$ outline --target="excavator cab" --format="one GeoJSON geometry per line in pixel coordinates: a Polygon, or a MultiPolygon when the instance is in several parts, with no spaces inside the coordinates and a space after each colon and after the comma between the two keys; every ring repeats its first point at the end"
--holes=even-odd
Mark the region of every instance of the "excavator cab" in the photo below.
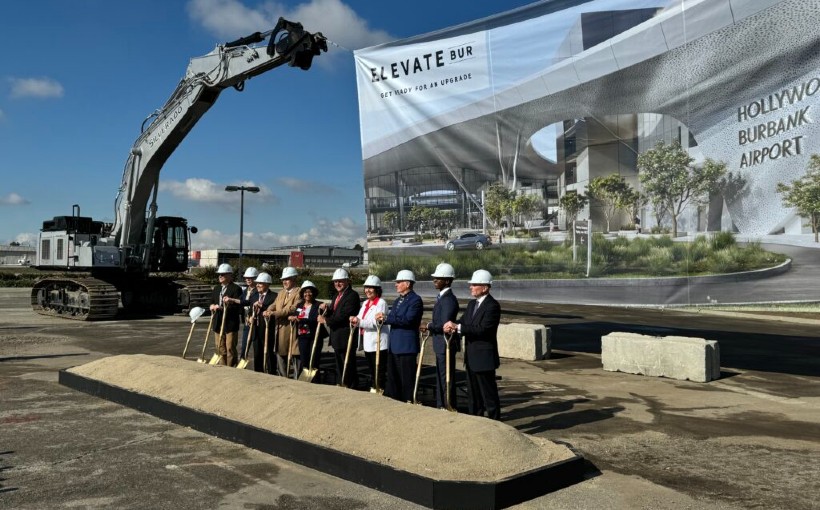
{"type": "MultiPolygon", "coordinates": [[[[182,272],[188,269],[189,240],[187,220],[179,217],[164,217],[157,217],[155,223],[149,263],[150,271],[163,272],[182,272]]],[[[191,230],[196,232],[195,227],[191,230]]]]}

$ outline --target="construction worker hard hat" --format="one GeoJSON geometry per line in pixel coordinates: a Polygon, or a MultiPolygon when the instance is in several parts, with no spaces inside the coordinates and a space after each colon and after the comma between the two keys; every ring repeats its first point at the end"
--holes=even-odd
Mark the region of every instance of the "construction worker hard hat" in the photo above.
{"type": "Polygon", "coordinates": [[[339,280],[347,280],[349,279],[349,275],[348,271],[342,268],[340,268],[335,270],[332,276],[332,280],[334,281],[339,280]]]}
{"type": "Polygon", "coordinates": [[[294,278],[298,276],[298,272],[295,268],[291,267],[285,267],[282,272],[281,278],[282,280],[290,278],[294,278]]]}
{"type": "Polygon", "coordinates": [[[455,279],[455,272],[453,266],[447,263],[439,263],[434,272],[431,276],[435,278],[446,278],[455,279]]]}
{"type": "Polygon", "coordinates": [[[256,276],[255,283],[259,283],[272,284],[272,279],[271,275],[265,272],[261,272],[257,277],[256,276]]]}
{"type": "Polygon", "coordinates": [[[487,285],[492,285],[492,277],[490,272],[482,269],[479,269],[474,272],[468,284],[487,285]]]}
{"type": "Polygon", "coordinates": [[[415,277],[413,272],[409,270],[400,270],[397,275],[395,281],[399,282],[400,281],[405,281],[416,282],[415,277]]]}
{"type": "Polygon", "coordinates": [[[217,274],[228,274],[228,273],[232,274],[234,271],[231,265],[227,264],[228,263],[224,263],[220,265],[219,266],[217,270],[217,274]]]}
{"type": "Polygon", "coordinates": [[[243,278],[255,278],[259,275],[259,271],[255,268],[253,267],[248,267],[245,271],[243,275],[243,278]]]}
{"type": "Polygon", "coordinates": [[[364,283],[364,287],[381,287],[382,285],[381,280],[375,275],[369,275],[365,281],[364,283]]]}

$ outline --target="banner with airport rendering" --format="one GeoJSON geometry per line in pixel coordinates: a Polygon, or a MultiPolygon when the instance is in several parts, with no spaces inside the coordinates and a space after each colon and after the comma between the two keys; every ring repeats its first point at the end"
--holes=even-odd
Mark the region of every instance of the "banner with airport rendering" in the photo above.
{"type": "Polygon", "coordinates": [[[800,268],[813,263],[820,215],[820,138],[816,108],[820,94],[820,4],[798,0],[571,0],[539,2],[485,19],[355,52],[361,131],[370,271],[390,281],[398,269],[412,269],[424,280],[441,260],[452,263],[463,281],[478,267],[494,274],[494,293],[508,299],[626,305],[675,305],[820,299],[820,293],[800,268]]]}

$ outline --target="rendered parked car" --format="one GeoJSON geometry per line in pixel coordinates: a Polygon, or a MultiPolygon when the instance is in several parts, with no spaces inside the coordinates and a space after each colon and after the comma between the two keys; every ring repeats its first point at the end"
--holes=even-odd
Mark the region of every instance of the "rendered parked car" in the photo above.
{"type": "Polygon", "coordinates": [[[477,250],[481,250],[490,245],[491,241],[487,235],[480,233],[465,233],[458,237],[447,241],[445,245],[446,249],[451,251],[458,248],[473,248],[477,250]]]}

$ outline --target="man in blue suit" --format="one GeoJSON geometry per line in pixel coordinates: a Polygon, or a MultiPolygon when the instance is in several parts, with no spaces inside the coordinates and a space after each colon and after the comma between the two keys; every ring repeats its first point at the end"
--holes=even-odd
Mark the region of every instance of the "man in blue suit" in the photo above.
{"type": "Polygon", "coordinates": [[[469,283],[471,295],[475,298],[469,302],[466,310],[458,322],[447,322],[443,328],[446,334],[456,332],[465,337],[465,369],[467,374],[469,395],[469,412],[472,415],[482,416],[486,410],[488,418],[500,420],[500,400],[494,371],[501,365],[498,350],[497,334],[501,312],[499,303],[489,293],[492,283],[492,276],[487,270],[476,270],[469,283]]]}
{"type": "Polygon", "coordinates": [[[460,350],[460,343],[458,335],[445,335],[443,327],[447,322],[456,321],[460,309],[458,301],[451,289],[455,274],[453,266],[446,263],[440,263],[432,275],[435,288],[439,291],[433,310],[432,321],[426,324],[422,324],[420,328],[421,332],[428,331],[433,335],[433,345],[436,358],[436,400],[438,408],[457,409],[457,400],[454,381],[456,352],[460,350]],[[447,347],[448,337],[450,343],[448,352],[447,347]],[[449,364],[449,378],[447,372],[448,362],[449,364]],[[449,353],[449,363],[447,358],[449,353]]]}
{"type": "Polygon", "coordinates": [[[390,326],[389,341],[389,351],[385,395],[400,401],[412,402],[415,383],[416,360],[420,349],[418,334],[423,312],[423,304],[421,298],[413,290],[415,277],[411,270],[400,270],[397,275],[395,285],[399,296],[393,304],[388,314],[380,313],[376,315],[376,320],[390,326]]]}

